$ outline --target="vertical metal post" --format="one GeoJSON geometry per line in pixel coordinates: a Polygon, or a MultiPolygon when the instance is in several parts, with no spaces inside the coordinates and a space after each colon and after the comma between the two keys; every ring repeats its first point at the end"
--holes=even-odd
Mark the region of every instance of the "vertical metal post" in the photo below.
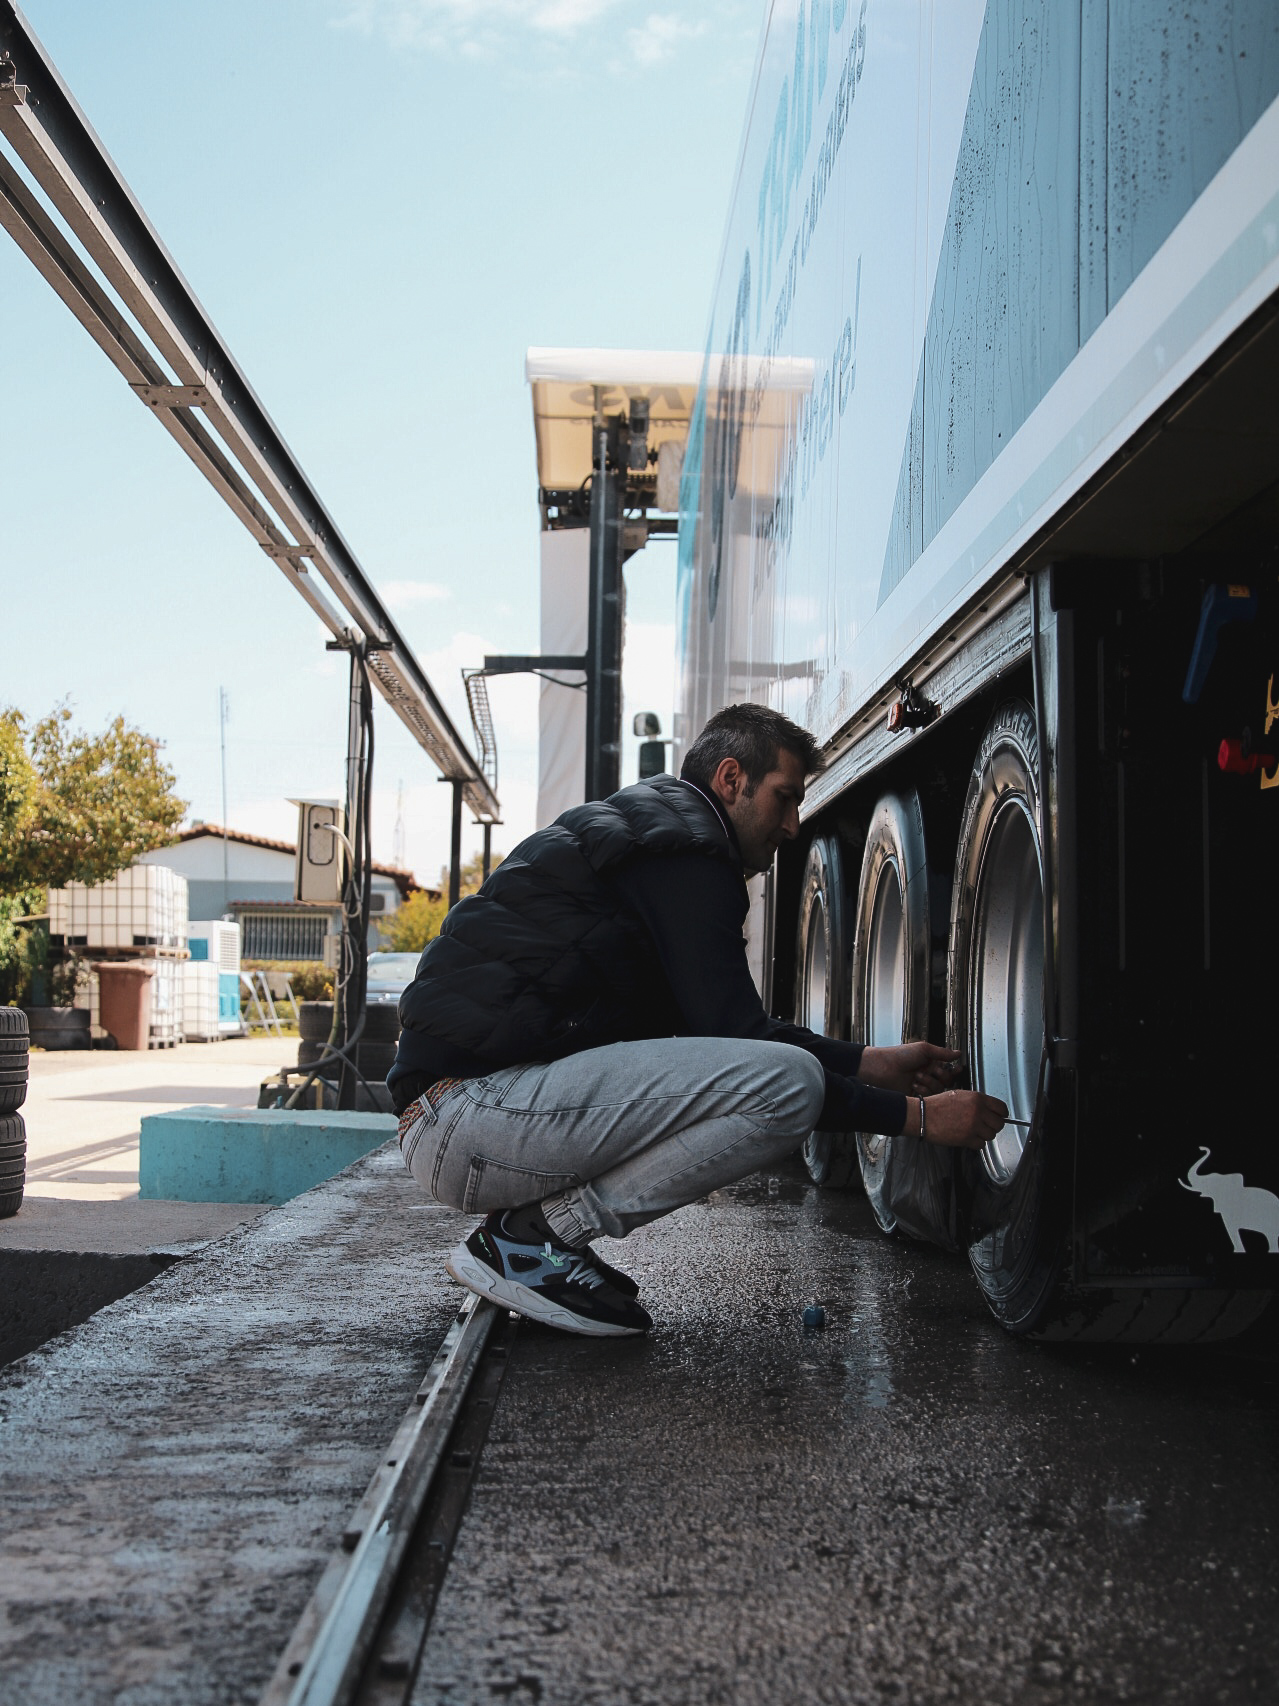
{"type": "Polygon", "coordinates": [[[457,904],[460,893],[460,871],[463,792],[464,784],[458,780],[452,780],[452,813],[448,905],[450,910],[457,904]]]}
{"type": "Polygon", "coordinates": [[[490,875],[491,865],[491,848],[492,826],[491,822],[485,821],[483,827],[482,881],[486,881],[490,875]]]}
{"type": "MultiPolygon", "coordinates": [[[[340,843],[338,849],[346,874],[342,887],[343,907],[339,972],[335,982],[335,1019],[337,1048],[344,1050],[358,1017],[350,1011],[346,993],[355,981],[357,956],[365,953],[368,944],[359,938],[357,914],[361,903],[361,871],[340,843]]],[[[350,671],[346,773],[345,830],[352,847],[358,852],[361,845],[361,778],[363,754],[363,731],[360,662],[356,643],[350,648],[350,671]]],[[[354,1066],[344,1059],[338,1071],[337,1107],[347,1110],[355,1108],[357,1081],[354,1066]]]]}
{"type": "Polygon", "coordinates": [[[219,687],[220,748],[221,756],[223,873],[223,917],[229,912],[229,888],[228,809],[226,753],[226,729],[229,707],[226,689],[219,687]]]}
{"type": "Polygon", "coordinates": [[[621,510],[624,476],[610,475],[607,468],[607,428],[597,414],[590,514],[590,564],[588,617],[585,799],[604,798],[619,788],[621,751],[622,543],[621,510]]]}

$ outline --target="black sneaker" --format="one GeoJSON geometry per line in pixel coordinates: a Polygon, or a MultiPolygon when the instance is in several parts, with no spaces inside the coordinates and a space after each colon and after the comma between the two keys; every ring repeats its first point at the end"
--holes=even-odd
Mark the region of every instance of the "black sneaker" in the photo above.
{"type": "Polygon", "coordinates": [[[448,1256],[445,1266],[454,1279],[474,1292],[524,1316],[567,1331],[588,1336],[618,1336],[644,1333],[652,1327],[651,1317],[632,1299],[608,1281],[590,1250],[573,1250],[545,1241],[539,1244],[518,1242],[503,1230],[500,1214],[492,1214],[448,1256]]]}
{"type": "Polygon", "coordinates": [[[589,1252],[590,1258],[608,1285],[628,1298],[637,1298],[640,1289],[639,1284],[630,1276],[604,1261],[597,1251],[592,1248],[589,1252]]]}

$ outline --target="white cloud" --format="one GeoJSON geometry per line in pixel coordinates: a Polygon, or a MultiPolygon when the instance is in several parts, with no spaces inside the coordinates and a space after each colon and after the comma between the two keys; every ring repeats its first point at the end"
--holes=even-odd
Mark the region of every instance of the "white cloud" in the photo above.
{"type": "Polygon", "coordinates": [[[434,583],[411,580],[395,580],[386,583],[382,589],[383,601],[393,609],[404,609],[417,604],[448,600],[452,595],[450,589],[434,583]]]}
{"type": "Polygon", "coordinates": [[[512,35],[529,29],[546,38],[570,39],[617,5],[620,0],[349,0],[335,21],[336,27],[353,29],[367,35],[381,34],[395,46],[474,56],[498,51],[512,35]]]}
{"type": "Polygon", "coordinates": [[[627,43],[635,60],[642,65],[654,65],[672,57],[681,41],[705,34],[707,26],[705,21],[690,22],[676,13],[650,13],[640,25],[627,30],[627,43]]]}

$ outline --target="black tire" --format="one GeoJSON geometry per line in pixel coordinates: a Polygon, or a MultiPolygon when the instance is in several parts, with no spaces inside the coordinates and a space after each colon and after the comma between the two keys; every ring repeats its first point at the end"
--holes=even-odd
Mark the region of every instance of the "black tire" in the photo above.
{"type": "Polygon", "coordinates": [[[299,1035],[302,1040],[314,1043],[327,1042],[333,1023],[333,1001],[303,1000],[298,1003],[298,1023],[299,1035]]]}
{"type": "Polygon", "coordinates": [[[361,1042],[384,1043],[395,1044],[401,1032],[397,1004],[365,1004],[365,1024],[361,1042]]]}
{"type": "MultiPolygon", "coordinates": [[[[13,1061],[17,1057],[25,1058],[29,1055],[30,1040],[27,1032],[20,1034],[0,1034],[0,1063],[13,1061]]],[[[0,1011],[12,1011],[9,1009],[0,1009],[0,1011]]]]}
{"type": "Polygon", "coordinates": [[[0,1084],[0,1114],[14,1113],[23,1106],[27,1095],[28,1084],[25,1073],[19,1083],[13,1084],[0,1084]]]}
{"type": "MultiPolygon", "coordinates": [[[[929,868],[922,805],[914,789],[881,797],[872,815],[864,850],[854,920],[850,986],[852,1034],[862,1043],[891,1047],[907,1040],[928,1039],[944,981],[944,900],[938,905],[933,894],[939,885],[929,868]]],[[[909,1139],[858,1133],[857,1144],[862,1179],[877,1222],[886,1234],[898,1230],[956,1249],[953,1158],[950,1152],[909,1139]]]]}
{"type": "Polygon", "coordinates": [[[1063,1295],[1051,1313],[1044,1316],[1034,1336],[1048,1342],[1151,1344],[1171,1345],[1222,1342],[1236,1338],[1257,1322],[1274,1299],[1272,1290],[1174,1289],[1099,1290],[1063,1295]]]}
{"type": "Polygon", "coordinates": [[[18,1211],[23,1199],[25,1180],[26,1133],[23,1118],[17,1114],[0,1115],[0,1219],[11,1217],[18,1211]]]}
{"type": "MultiPolygon", "coordinates": [[[[840,842],[836,836],[817,836],[809,850],[800,894],[796,958],[796,1022],[829,1037],[847,1037],[847,949],[844,865],[840,842]]],[[[856,1141],[853,1134],[814,1132],[803,1144],[802,1156],[812,1182],[824,1187],[845,1187],[859,1177],[856,1141]]]]}
{"type": "Polygon", "coordinates": [[[78,1049],[88,1049],[91,1041],[89,1011],[72,1007],[25,1008],[23,1015],[29,1027],[30,1042],[51,1051],[78,1049]]]}
{"type": "Polygon", "coordinates": [[[11,1043],[11,1039],[27,1039],[29,1035],[28,1017],[25,1011],[17,1007],[0,1006],[0,1050],[11,1043]]]}
{"type": "Polygon", "coordinates": [[[1022,1126],[1011,1124],[980,1153],[964,1152],[959,1163],[975,1232],[969,1247],[970,1263],[992,1314],[1012,1333],[1030,1333],[1047,1325],[1058,1297],[1067,1244],[1069,1133],[1052,1129],[1044,1088],[1042,853],[1038,747],[1033,711],[1019,699],[1000,706],[989,724],[974,765],[960,831],[952,899],[948,979],[947,1040],[967,1060],[974,1089],[1001,1096],[1022,1126]]]}
{"type": "MultiPolygon", "coordinates": [[[[383,1043],[365,1044],[362,1038],[356,1047],[355,1058],[358,1070],[367,1078],[384,1079],[396,1059],[396,1046],[383,1043]]],[[[300,1040],[298,1045],[297,1064],[299,1068],[307,1070],[316,1065],[327,1051],[327,1043],[318,1043],[300,1040]]],[[[332,1073],[336,1074],[339,1068],[336,1059],[332,1064],[332,1073]]],[[[326,1074],[331,1070],[326,1066],[326,1074]]]]}
{"type": "Polygon", "coordinates": [[[384,1083],[396,1060],[396,1051],[379,1047],[372,1051],[359,1050],[357,1054],[357,1067],[363,1078],[370,1084],[384,1083]]]}
{"type": "MultiPolygon", "coordinates": [[[[327,1051],[327,1043],[314,1042],[303,1039],[298,1044],[297,1066],[303,1070],[309,1070],[318,1064],[327,1051]]],[[[339,1062],[335,1059],[325,1066],[325,1076],[336,1076],[339,1069],[339,1062]]]]}

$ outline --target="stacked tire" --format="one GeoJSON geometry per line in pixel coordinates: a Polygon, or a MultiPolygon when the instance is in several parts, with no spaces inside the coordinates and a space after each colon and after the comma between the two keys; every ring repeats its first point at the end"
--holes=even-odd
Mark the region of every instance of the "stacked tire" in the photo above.
{"type": "MultiPolygon", "coordinates": [[[[364,1028],[356,1046],[355,1063],[357,1071],[371,1085],[383,1082],[394,1063],[399,1032],[398,1010],[394,1005],[366,1005],[364,1028]]],[[[299,1028],[298,1068],[308,1070],[318,1064],[326,1051],[333,1021],[333,1002],[301,1001],[298,1008],[299,1028]]],[[[323,1066],[323,1076],[336,1078],[339,1068],[336,1060],[323,1066]]]]}
{"type": "Polygon", "coordinates": [[[23,1010],[27,1020],[31,1042],[48,1051],[88,1049],[91,1045],[90,1015],[88,1010],[74,1007],[28,1007],[23,1010]]]}
{"type": "Polygon", "coordinates": [[[23,1200],[26,1150],[25,1125],[19,1110],[26,1098],[29,1069],[29,1037],[26,1015],[18,1008],[0,1007],[0,1218],[10,1217],[17,1212],[23,1200]]]}

